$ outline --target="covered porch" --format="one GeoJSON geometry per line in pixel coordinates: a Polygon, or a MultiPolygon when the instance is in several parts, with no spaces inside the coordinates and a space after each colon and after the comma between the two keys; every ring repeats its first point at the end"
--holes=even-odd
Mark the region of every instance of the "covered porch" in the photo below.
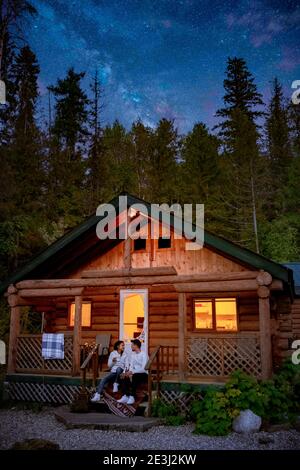
{"type": "MultiPolygon", "coordinates": [[[[146,289],[168,285],[175,289],[178,300],[178,331],[176,344],[168,345],[168,326],[161,323],[161,337],[166,341],[153,340],[149,352],[150,357],[148,365],[150,382],[209,383],[224,382],[233,370],[240,369],[251,375],[261,378],[270,378],[272,367],[271,321],[270,298],[272,292],[284,289],[281,281],[273,280],[271,275],[264,271],[243,271],[236,273],[214,273],[191,275],[178,275],[173,268],[161,268],[135,269],[119,272],[103,272],[83,274],[82,279],[25,280],[9,287],[7,292],[11,313],[8,371],[8,375],[27,374],[34,375],[76,377],[80,376],[83,357],[82,352],[82,306],[86,298],[92,299],[100,291],[108,286],[146,289]],[[258,298],[259,331],[213,332],[193,332],[188,326],[190,315],[187,297],[192,294],[200,296],[208,293],[218,295],[248,293],[258,298]],[[23,307],[33,305],[38,311],[40,306],[58,301],[66,301],[75,303],[74,326],[70,331],[64,331],[65,344],[64,360],[45,360],[42,356],[42,334],[22,334],[20,330],[20,315],[23,307]]],[[[151,337],[151,304],[149,310],[149,333],[151,337]]],[[[90,375],[95,378],[95,371],[90,370],[90,375]]],[[[95,343],[96,332],[90,339],[95,343]]]]}

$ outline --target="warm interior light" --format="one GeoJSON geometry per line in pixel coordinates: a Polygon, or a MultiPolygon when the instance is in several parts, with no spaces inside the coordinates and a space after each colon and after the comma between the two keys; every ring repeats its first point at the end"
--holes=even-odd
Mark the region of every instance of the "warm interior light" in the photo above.
{"type": "MultiPolygon", "coordinates": [[[[89,302],[85,302],[83,303],[82,304],[82,319],[81,326],[85,327],[89,327],[91,324],[91,303],[89,302]]],[[[75,312],[75,303],[71,303],[70,312],[70,326],[74,326],[75,312]]]]}
{"type": "Polygon", "coordinates": [[[237,324],[236,303],[236,299],[232,298],[225,299],[215,299],[216,318],[216,322],[217,330],[222,330],[226,331],[230,330],[233,331],[237,330],[237,324]]]}
{"type": "Polygon", "coordinates": [[[143,329],[144,309],[144,303],[142,294],[127,294],[124,299],[124,309],[123,326],[124,338],[122,338],[124,341],[129,342],[134,338],[138,337],[141,333],[143,329]]]}
{"type": "Polygon", "coordinates": [[[195,321],[196,325],[195,325],[197,329],[212,329],[213,327],[212,303],[212,301],[203,301],[199,300],[195,301],[195,321]]]}
{"type": "Polygon", "coordinates": [[[214,314],[215,316],[215,323],[217,331],[237,331],[237,315],[236,298],[218,298],[214,299],[197,299],[194,304],[195,322],[195,329],[214,329],[214,314]]]}

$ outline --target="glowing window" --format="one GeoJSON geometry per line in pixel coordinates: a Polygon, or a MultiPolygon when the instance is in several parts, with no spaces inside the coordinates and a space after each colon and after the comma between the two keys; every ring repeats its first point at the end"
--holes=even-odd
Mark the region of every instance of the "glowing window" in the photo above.
{"type": "MultiPolygon", "coordinates": [[[[83,302],[82,305],[82,319],[81,326],[84,327],[90,327],[91,325],[91,303],[89,302],[83,302]]],[[[75,303],[71,303],[70,308],[70,326],[74,326],[75,312],[75,303]]]]}
{"type": "Polygon", "coordinates": [[[237,331],[237,318],[236,299],[232,298],[222,298],[220,299],[215,299],[215,304],[216,326],[217,330],[224,331],[237,331]]]}
{"type": "Polygon", "coordinates": [[[212,329],[213,327],[213,314],[212,301],[210,300],[196,300],[194,305],[195,311],[195,327],[198,329],[212,329]]]}
{"type": "Polygon", "coordinates": [[[237,331],[237,307],[235,298],[216,298],[214,299],[196,299],[194,302],[194,325],[195,329],[225,331],[237,331]]]}
{"type": "Polygon", "coordinates": [[[125,342],[130,342],[133,338],[137,338],[141,335],[144,328],[144,300],[142,294],[128,294],[124,299],[124,305],[123,330],[124,336],[123,338],[125,342]]]}

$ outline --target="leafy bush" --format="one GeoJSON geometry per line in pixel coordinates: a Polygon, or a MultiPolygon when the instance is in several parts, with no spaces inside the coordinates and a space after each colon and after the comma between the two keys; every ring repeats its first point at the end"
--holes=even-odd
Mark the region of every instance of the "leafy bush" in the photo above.
{"type": "Polygon", "coordinates": [[[166,425],[173,426],[180,426],[186,423],[186,419],[185,416],[181,415],[171,416],[173,415],[166,417],[165,420],[166,425]]]}
{"type": "Polygon", "coordinates": [[[225,391],[226,395],[229,400],[230,408],[238,409],[238,414],[240,410],[251,409],[255,413],[261,417],[264,413],[266,402],[266,398],[257,380],[253,377],[248,375],[242,371],[239,370],[232,373],[229,380],[225,386],[225,391]]]}
{"type": "Polygon", "coordinates": [[[294,417],[300,412],[300,367],[295,365],[288,361],[281,368],[278,373],[273,376],[272,380],[261,383],[261,389],[266,401],[263,417],[272,423],[276,423],[286,421],[293,421],[294,417]]]}
{"type": "Polygon", "coordinates": [[[166,424],[172,426],[176,426],[184,424],[186,420],[185,416],[181,415],[177,406],[170,404],[166,404],[159,399],[154,399],[152,406],[152,416],[158,417],[164,419],[166,424]]]}
{"type": "Polygon", "coordinates": [[[194,432],[198,434],[203,434],[220,436],[225,435],[230,431],[234,410],[230,411],[230,402],[225,392],[215,388],[209,388],[206,392],[203,400],[194,402],[192,405],[191,415],[195,417],[196,424],[194,432]]]}
{"type": "Polygon", "coordinates": [[[288,362],[273,376],[272,380],[260,382],[241,371],[237,371],[233,373],[223,389],[217,388],[208,388],[202,401],[197,401],[192,404],[191,415],[195,422],[195,433],[199,433],[211,435],[226,435],[231,429],[233,419],[238,416],[241,410],[250,409],[268,422],[275,423],[286,421],[292,421],[300,410],[300,367],[292,364],[288,362]]]}

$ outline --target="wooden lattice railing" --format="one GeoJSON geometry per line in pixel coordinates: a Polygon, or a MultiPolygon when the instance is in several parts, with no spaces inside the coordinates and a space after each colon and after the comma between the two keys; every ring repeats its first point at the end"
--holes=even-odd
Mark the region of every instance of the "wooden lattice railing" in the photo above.
{"type": "Polygon", "coordinates": [[[71,375],[72,369],[73,345],[73,335],[64,333],[64,359],[55,359],[45,360],[42,356],[42,334],[30,335],[19,335],[17,340],[16,363],[16,372],[53,375],[60,374],[71,375]]]}
{"type": "Polygon", "coordinates": [[[188,376],[207,377],[227,377],[235,370],[240,369],[249,374],[259,377],[261,374],[261,362],[259,336],[255,333],[250,333],[241,335],[237,334],[209,335],[202,336],[198,335],[189,336],[186,340],[187,349],[186,354],[186,365],[188,376]]]}

